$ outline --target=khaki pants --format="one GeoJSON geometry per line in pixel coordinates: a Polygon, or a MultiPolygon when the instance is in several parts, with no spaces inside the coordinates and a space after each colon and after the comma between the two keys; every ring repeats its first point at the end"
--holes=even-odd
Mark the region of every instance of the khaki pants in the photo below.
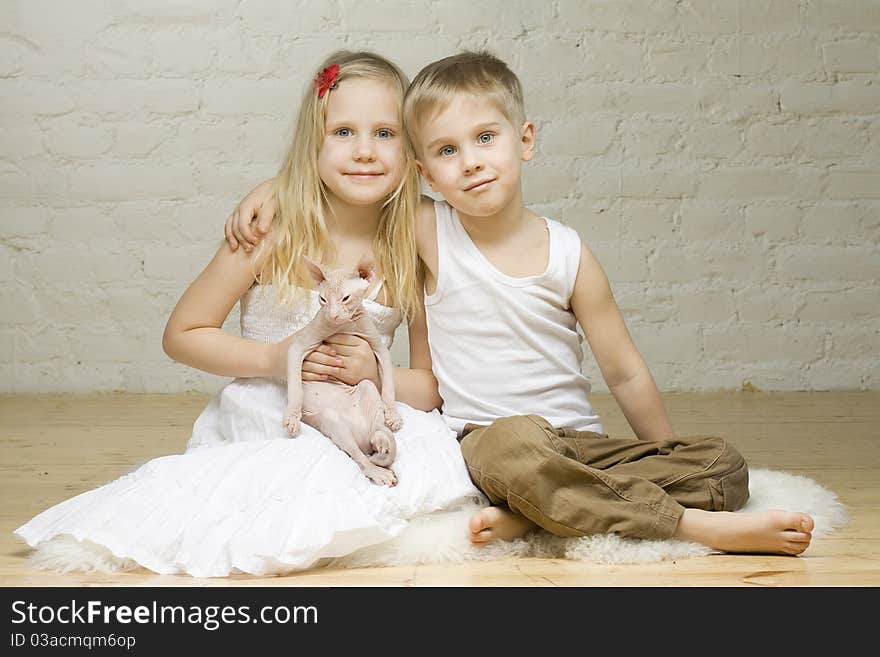
{"type": "Polygon", "coordinates": [[[462,433],[461,448],[472,479],[494,505],[505,505],[557,536],[580,536],[612,532],[631,538],[666,539],[672,537],[685,507],[718,511],[740,509],[748,499],[748,469],[742,456],[722,439],[713,437],[678,438],[657,442],[613,438],[597,433],[554,428],[544,419],[535,415],[500,418],[488,426],[468,424],[462,433]]]}

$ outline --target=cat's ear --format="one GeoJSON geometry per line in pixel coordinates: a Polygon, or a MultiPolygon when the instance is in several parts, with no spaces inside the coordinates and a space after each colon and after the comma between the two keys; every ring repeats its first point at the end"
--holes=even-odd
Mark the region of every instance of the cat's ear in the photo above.
{"type": "Polygon", "coordinates": [[[308,270],[316,285],[320,285],[327,277],[327,273],[321,265],[311,260],[307,256],[303,255],[302,258],[306,265],[308,270]]]}
{"type": "Polygon", "coordinates": [[[370,284],[374,283],[375,275],[375,263],[370,255],[365,254],[361,258],[356,268],[360,278],[365,280],[370,284]]]}

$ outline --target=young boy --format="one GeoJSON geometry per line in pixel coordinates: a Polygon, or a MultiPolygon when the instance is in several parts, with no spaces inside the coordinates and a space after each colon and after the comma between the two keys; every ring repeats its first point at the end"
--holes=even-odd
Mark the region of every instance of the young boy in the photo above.
{"type": "MultiPolygon", "coordinates": [[[[538,526],[563,537],[612,532],[635,538],[688,540],[730,552],[801,554],[809,545],[814,521],[804,513],[781,511],[732,514],[748,500],[748,469],[740,453],[719,438],[675,438],[653,378],[631,339],[602,268],[573,229],[535,214],[522,204],[521,163],[533,159],[536,126],[526,120],[520,82],[505,64],[487,53],[463,53],[429,64],[414,78],[404,101],[404,123],[423,178],[445,201],[424,200],[416,224],[417,246],[425,267],[425,307],[432,362],[447,422],[460,436],[462,452],[473,480],[494,505],[477,513],[469,523],[473,543],[520,537],[538,526]],[[606,436],[588,401],[590,385],[580,372],[581,348],[576,324],[581,326],[606,382],[639,439],[622,439],[606,436]]],[[[227,238],[236,226],[244,235],[256,207],[243,204],[227,225],[227,238]]]]}

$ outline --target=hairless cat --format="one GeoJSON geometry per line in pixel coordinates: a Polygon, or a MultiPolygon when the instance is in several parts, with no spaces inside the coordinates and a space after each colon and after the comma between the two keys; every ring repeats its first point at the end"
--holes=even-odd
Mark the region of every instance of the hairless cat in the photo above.
{"type": "Polygon", "coordinates": [[[368,478],[381,485],[394,486],[398,481],[390,466],[396,455],[396,443],[392,432],[400,428],[402,420],[394,405],[395,396],[390,353],[361,302],[374,281],[374,268],[363,260],[355,271],[327,269],[307,258],[303,258],[317,286],[320,308],[312,320],[292,336],[287,353],[287,375],[288,403],[283,423],[292,437],[299,433],[301,421],[315,428],[328,437],[357,463],[368,478]],[[354,386],[337,381],[302,382],[302,363],[305,356],[321,344],[323,340],[337,333],[357,335],[367,341],[377,357],[381,382],[381,394],[371,380],[363,380],[354,386]]]}

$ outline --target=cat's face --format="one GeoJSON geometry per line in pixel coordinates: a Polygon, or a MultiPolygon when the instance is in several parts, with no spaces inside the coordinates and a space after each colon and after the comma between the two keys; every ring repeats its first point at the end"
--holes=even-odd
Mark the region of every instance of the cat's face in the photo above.
{"type": "Polygon", "coordinates": [[[333,270],[328,272],[327,278],[318,286],[319,300],[327,318],[335,324],[340,325],[352,320],[360,310],[363,298],[370,283],[357,273],[343,270],[333,270]]]}
{"type": "Polygon", "coordinates": [[[329,270],[306,258],[306,262],[310,272],[317,285],[319,300],[326,319],[337,325],[342,325],[356,318],[360,312],[363,298],[373,281],[374,276],[372,267],[366,266],[359,266],[357,270],[353,271],[341,269],[329,270]]]}

